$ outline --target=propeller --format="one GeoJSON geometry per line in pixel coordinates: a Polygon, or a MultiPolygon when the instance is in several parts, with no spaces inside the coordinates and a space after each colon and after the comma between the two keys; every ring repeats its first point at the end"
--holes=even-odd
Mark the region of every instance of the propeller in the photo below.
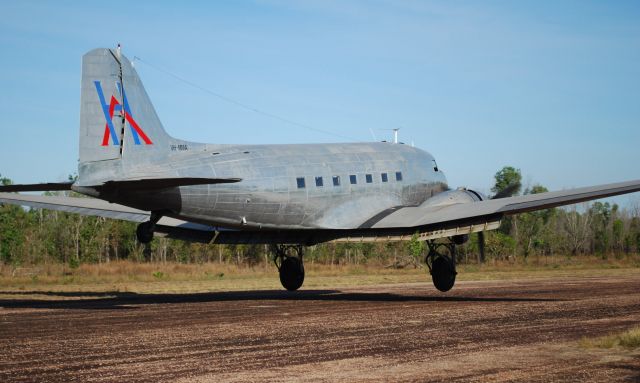
{"type": "Polygon", "coordinates": [[[503,189],[501,190],[492,197],[491,196],[492,201],[494,199],[499,199],[509,197],[518,192],[521,187],[521,186],[520,182],[515,182],[510,184],[503,189]]]}

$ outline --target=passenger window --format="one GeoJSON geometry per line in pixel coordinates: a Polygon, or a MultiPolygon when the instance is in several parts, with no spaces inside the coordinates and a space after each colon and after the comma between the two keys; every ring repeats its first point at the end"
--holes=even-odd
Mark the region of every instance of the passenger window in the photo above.
{"type": "Polygon", "coordinates": [[[403,177],[402,179],[402,172],[397,172],[395,173],[396,177],[396,181],[402,181],[403,177]]]}
{"type": "Polygon", "coordinates": [[[333,186],[340,186],[340,176],[333,176],[333,186]]]}
{"type": "Polygon", "coordinates": [[[387,173],[381,173],[381,178],[382,182],[388,182],[388,177],[387,173]]]}
{"type": "Polygon", "coordinates": [[[350,183],[353,184],[357,184],[357,176],[355,175],[350,175],[350,183]]]}
{"type": "Polygon", "coordinates": [[[372,183],[372,175],[370,174],[366,174],[365,179],[366,177],[366,183],[372,183]]]}
{"type": "Polygon", "coordinates": [[[297,185],[298,189],[302,189],[306,187],[305,180],[305,178],[303,177],[298,177],[297,179],[296,177],[297,185]]]}
{"type": "Polygon", "coordinates": [[[319,176],[321,177],[315,177],[315,183],[317,187],[322,187],[323,185],[323,177],[319,176]]]}

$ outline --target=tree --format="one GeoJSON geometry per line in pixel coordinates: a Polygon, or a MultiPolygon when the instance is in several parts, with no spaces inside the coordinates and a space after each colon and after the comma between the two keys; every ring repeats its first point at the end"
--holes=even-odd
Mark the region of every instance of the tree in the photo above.
{"type": "MultiPolygon", "coordinates": [[[[551,216],[556,212],[553,208],[545,210],[523,213],[516,216],[517,227],[519,228],[519,246],[522,248],[524,257],[527,258],[533,247],[539,247],[543,245],[543,241],[539,236],[548,223],[551,216]]],[[[548,192],[548,189],[542,185],[536,184],[531,188],[527,188],[523,194],[535,194],[548,192]]]]}
{"type": "Polygon", "coordinates": [[[567,211],[562,215],[563,219],[563,228],[565,233],[566,243],[571,254],[574,255],[583,250],[590,238],[589,234],[590,234],[589,230],[591,223],[592,216],[589,214],[580,214],[574,205],[571,210],[567,211]]]}
{"type": "MultiPolygon", "coordinates": [[[[518,194],[521,188],[521,183],[522,177],[520,169],[517,169],[511,166],[505,166],[494,175],[495,183],[491,190],[491,191],[495,193],[492,198],[503,198],[512,196],[518,194]]],[[[516,242],[518,237],[517,220],[510,216],[503,218],[499,230],[503,234],[508,236],[511,235],[515,238],[516,242]]],[[[513,246],[514,256],[518,246],[513,246]]]]}
{"type": "Polygon", "coordinates": [[[19,255],[24,242],[24,219],[26,214],[20,207],[7,205],[0,205],[0,260],[6,263],[10,263],[17,264],[21,262],[19,255]]]}
{"type": "Polygon", "coordinates": [[[408,244],[408,249],[411,256],[418,259],[421,257],[424,251],[424,242],[419,240],[418,234],[416,232],[411,238],[411,239],[408,244]]]}
{"type": "Polygon", "coordinates": [[[629,245],[628,244],[629,251],[634,246],[636,253],[640,252],[640,218],[634,215],[631,219],[628,237],[627,241],[629,245]]]}
{"type": "Polygon", "coordinates": [[[486,236],[486,243],[485,247],[487,254],[491,255],[496,258],[501,259],[505,259],[509,257],[509,255],[513,253],[516,246],[516,244],[513,238],[498,231],[494,232],[489,232],[486,236]]]}
{"type": "Polygon", "coordinates": [[[7,185],[11,185],[13,183],[11,179],[4,177],[0,174],[0,185],[6,186],[7,185]]]}
{"type": "Polygon", "coordinates": [[[621,218],[616,218],[612,224],[612,232],[613,248],[616,255],[624,248],[624,242],[623,244],[624,236],[624,223],[621,218]]]}
{"type": "Polygon", "coordinates": [[[610,248],[611,240],[612,237],[610,228],[612,219],[616,216],[618,209],[618,205],[616,204],[611,205],[607,202],[603,203],[598,201],[599,202],[594,202],[588,212],[591,218],[592,242],[592,251],[605,257],[610,248]]]}
{"type": "Polygon", "coordinates": [[[522,179],[521,171],[511,166],[505,166],[494,175],[495,182],[494,185],[490,190],[496,194],[494,196],[506,197],[516,195],[520,192],[522,185],[521,183],[522,179]]]}

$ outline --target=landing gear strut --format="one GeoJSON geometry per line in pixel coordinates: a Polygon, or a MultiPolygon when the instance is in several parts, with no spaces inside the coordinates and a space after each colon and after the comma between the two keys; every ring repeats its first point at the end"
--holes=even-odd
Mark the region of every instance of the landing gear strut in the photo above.
{"type": "Polygon", "coordinates": [[[456,256],[455,248],[456,244],[453,242],[437,243],[433,240],[426,241],[429,251],[425,259],[425,260],[430,272],[434,286],[440,291],[444,292],[448,291],[454,286],[457,273],[455,260],[456,256]],[[438,249],[443,248],[448,252],[446,254],[438,249]]]}
{"type": "Polygon", "coordinates": [[[294,291],[300,288],[303,284],[305,275],[302,257],[303,257],[303,247],[300,245],[275,245],[271,248],[274,253],[274,262],[279,271],[280,280],[283,287],[290,291],[294,291]]]}
{"type": "Polygon", "coordinates": [[[149,221],[146,221],[139,224],[136,229],[136,236],[138,241],[143,244],[148,244],[153,239],[154,235],[155,226],[157,222],[161,219],[162,215],[154,212],[152,212],[151,216],[149,221]]]}

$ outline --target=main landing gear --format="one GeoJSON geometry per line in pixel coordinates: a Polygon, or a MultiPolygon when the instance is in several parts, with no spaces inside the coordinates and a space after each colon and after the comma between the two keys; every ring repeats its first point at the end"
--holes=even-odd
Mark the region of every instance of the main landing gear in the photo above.
{"type": "Polygon", "coordinates": [[[440,291],[447,292],[454,286],[457,273],[456,270],[456,263],[455,240],[443,243],[432,240],[426,241],[429,251],[425,259],[425,263],[429,269],[434,286],[440,291]]]}
{"type": "Polygon", "coordinates": [[[138,241],[143,244],[148,244],[152,240],[154,236],[155,226],[162,216],[163,215],[153,212],[152,213],[149,221],[146,221],[139,224],[136,229],[136,236],[138,241]]]}
{"type": "Polygon", "coordinates": [[[283,287],[290,291],[294,291],[300,288],[303,284],[305,275],[303,263],[303,247],[300,245],[275,245],[271,248],[274,253],[274,262],[279,271],[280,280],[283,287]]]}

